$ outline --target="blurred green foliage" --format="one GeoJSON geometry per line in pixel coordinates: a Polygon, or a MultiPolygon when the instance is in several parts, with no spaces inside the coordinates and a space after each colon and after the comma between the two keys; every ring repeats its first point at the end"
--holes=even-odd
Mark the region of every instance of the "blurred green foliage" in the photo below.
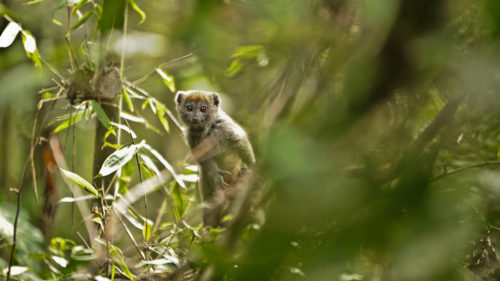
{"type": "MultiPolygon", "coordinates": [[[[9,48],[0,48],[0,203],[0,268],[7,268],[11,246],[16,195],[10,188],[20,189],[19,182],[32,145],[32,126],[42,137],[35,147],[33,157],[39,200],[35,200],[33,177],[28,176],[23,187],[15,264],[17,279],[81,280],[94,278],[165,279],[189,265],[181,280],[259,280],[500,280],[500,266],[495,250],[500,239],[500,167],[499,31],[500,7],[496,0],[439,0],[435,1],[367,0],[319,0],[297,1],[271,0],[65,1],[31,1],[3,0],[0,10],[36,38],[37,52],[27,58],[20,35],[9,48]],[[249,193],[242,197],[242,210],[229,219],[229,228],[202,229],[196,170],[186,159],[187,148],[175,119],[173,98],[175,90],[201,89],[221,92],[224,109],[247,129],[257,154],[257,165],[249,193]],[[105,54],[116,53],[120,61],[108,67],[118,67],[123,81],[117,121],[86,95],[98,75],[105,73],[105,54]],[[74,174],[98,191],[99,202],[91,201],[89,196],[78,206],[58,169],[45,171],[48,162],[42,153],[52,135],[57,137],[69,167],[74,174]],[[119,182],[114,189],[96,184],[94,140],[98,124],[105,124],[107,135],[120,138],[119,144],[108,139],[104,145],[113,149],[115,158],[102,165],[119,182]],[[111,207],[146,187],[139,184],[162,174],[165,168],[172,177],[142,194],[113,221],[111,207]],[[77,96],[67,99],[72,77],[84,75],[77,96]],[[99,238],[91,241],[83,220],[95,222],[99,238]],[[55,208],[54,217],[42,212],[47,201],[55,208]],[[39,54],[43,67],[34,67],[39,54]],[[56,180],[52,186],[46,179],[51,176],[56,180]],[[89,209],[87,218],[79,206],[89,209]]],[[[0,32],[10,21],[0,18],[0,32]]],[[[88,195],[89,186],[82,185],[81,196],[88,195]]]]}

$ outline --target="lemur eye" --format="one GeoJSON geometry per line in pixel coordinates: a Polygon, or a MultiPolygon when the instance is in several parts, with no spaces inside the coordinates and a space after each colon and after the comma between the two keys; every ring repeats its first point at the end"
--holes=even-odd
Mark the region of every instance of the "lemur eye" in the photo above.
{"type": "Polygon", "coordinates": [[[186,107],[188,111],[192,111],[193,109],[194,108],[190,105],[189,105],[186,107]]]}
{"type": "Polygon", "coordinates": [[[201,106],[200,111],[202,112],[206,112],[207,109],[206,106],[201,106]]]}

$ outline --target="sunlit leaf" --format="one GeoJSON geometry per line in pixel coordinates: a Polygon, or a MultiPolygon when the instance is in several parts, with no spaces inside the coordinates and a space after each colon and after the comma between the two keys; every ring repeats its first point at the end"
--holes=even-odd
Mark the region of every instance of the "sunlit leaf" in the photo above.
{"type": "MultiPolygon", "coordinates": [[[[12,276],[16,276],[24,273],[28,271],[28,267],[20,266],[11,266],[11,270],[10,275],[12,276]]],[[[3,270],[3,274],[6,275],[8,270],[8,268],[4,268],[3,270]]]]}
{"type": "Polygon", "coordinates": [[[156,103],[155,103],[157,111],[157,115],[163,127],[168,134],[170,131],[169,123],[165,115],[167,108],[162,104],[158,102],[156,103]]]}
{"type": "Polygon", "coordinates": [[[132,138],[136,139],[135,138],[137,137],[136,133],[127,126],[123,125],[124,124],[119,124],[115,122],[111,122],[111,125],[120,129],[130,134],[132,138]]]}
{"type": "Polygon", "coordinates": [[[31,5],[39,3],[46,1],[47,0],[32,0],[34,1],[30,1],[25,4],[30,5],[31,5]]]}
{"type": "Polygon", "coordinates": [[[108,128],[109,129],[111,125],[111,123],[107,115],[97,101],[93,100],[92,99],[91,104],[94,112],[95,112],[98,119],[104,127],[108,128]]]}
{"type": "Polygon", "coordinates": [[[73,15],[75,15],[77,11],[85,5],[88,1],[89,0],[80,0],[77,5],[74,6],[71,13],[73,15]]]}
{"type": "Polygon", "coordinates": [[[98,174],[100,176],[106,176],[116,171],[132,159],[135,154],[137,150],[137,145],[129,144],[117,150],[107,157],[102,166],[98,174]]]}
{"type": "Polygon", "coordinates": [[[164,83],[169,89],[172,93],[175,93],[176,91],[175,83],[174,78],[173,76],[167,73],[161,69],[160,68],[156,68],[156,72],[159,74],[162,79],[164,83]]]}
{"type": "Polygon", "coordinates": [[[0,36],[0,48],[4,48],[10,46],[14,41],[17,35],[22,29],[17,23],[13,22],[9,22],[9,23],[0,36]]]}
{"type": "Polygon", "coordinates": [[[86,191],[92,194],[96,197],[99,197],[99,195],[95,187],[94,187],[87,181],[78,175],[72,172],[59,168],[64,176],[72,182],[74,183],[78,186],[82,188],[86,191]]]}
{"type": "Polygon", "coordinates": [[[120,114],[120,117],[128,120],[133,122],[142,123],[146,123],[145,119],[144,118],[135,116],[122,111],[120,114]]]}
{"type": "Polygon", "coordinates": [[[123,272],[130,280],[134,280],[134,278],[127,265],[124,260],[123,255],[120,250],[120,249],[115,246],[111,245],[109,247],[109,251],[110,255],[114,258],[114,260],[118,265],[123,272]]]}
{"type": "Polygon", "coordinates": [[[65,120],[57,126],[54,130],[54,133],[57,133],[79,122],[82,118],[90,113],[91,112],[87,112],[84,110],[80,110],[73,114],[71,114],[65,115],[62,120],[65,120]]]}
{"type": "Polygon", "coordinates": [[[151,235],[152,228],[152,224],[148,223],[148,221],[144,221],[143,226],[143,232],[142,230],[143,237],[145,241],[149,241],[149,239],[151,235]]]}
{"type": "Polygon", "coordinates": [[[52,12],[51,19],[52,17],[52,22],[56,24],[57,25],[62,26],[63,24],[54,17],[56,11],[62,9],[64,7],[66,7],[66,0],[61,0],[56,6],[53,10],[52,12]]]}
{"type": "Polygon", "coordinates": [[[55,97],[55,95],[49,92],[46,92],[42,94],[41,99],[49,99],[55,97]]]}
{"type": "Polygon", "coordinates": [[[71,30],[75,30],[76,29],[86,22],[93,13],[93,11],[88,11],[71,27],[71,30]]]}
{"type": "Polygon", "coordinates": [[[144,162],[144,163],[146,166],[147,167],[153,171],[156,175],[160,175],[160,171],[159,170],[151,159],[151,158],[144,154],[140,153],[139,155],[144,162]]]}
{"type": "Polygon", "coordinates": [[[64,268],[68,265],[68,261],[65,258],[57,256],[52,256],[51,259],[57,264],[63,268],[64,268]]]}
{"type": "Polygon", "coordinates": [[[186,188],[185,183],[179,177],[175,172],[175,171],[168,161],[157,151],[147,144],[145,143],[144,143],[140,146],[146,149],[148,151],[159,160],[162,164],[172,175],[176,181],[181,187],[186,188]]]}
{"type": "Polygon", "coordinates": [[[140,20],[139,24],[145,21],[146,17],[146,16],[145,12],[141,9],[140,8],[133,0],[128,0],[128,2],[133,9],[141,16],[141,22],[140,20]]]}
{"type": "Polygon", "coordinates": [[[126,104],[128,108],[131,112],[134,112],[134,106],[128,91],[124,89],[123,88],[122,93],[123,97],[126,104]]]}

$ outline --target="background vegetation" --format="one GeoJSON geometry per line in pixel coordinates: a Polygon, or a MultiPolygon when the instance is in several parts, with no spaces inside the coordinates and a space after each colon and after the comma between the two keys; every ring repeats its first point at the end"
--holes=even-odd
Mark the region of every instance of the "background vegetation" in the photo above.
{"type": "Polygon", "coordinates": [[[3,0],[0,4],[0,127],[0,275],[15,280],[374,280],[500,280],[500,266],[496,253],[500,222],[500,126],[500,51],[500,2],[493,0],[431,0],[415,1],[383,0],[296,0],[198,0],[135,1],[131,0],[3,0]],[[228,228],[201,228],[196,166],[186,158],[187,150],[175,114],[173,99],[176,90],[211,89],[221,93],[225,110],[247,129],[257,155],[257,167],[249,191],[240,196],[241,211],[230,218],[228,228]],[[96,98],[97,92],[119,94],[114,99],[96,98]]]}

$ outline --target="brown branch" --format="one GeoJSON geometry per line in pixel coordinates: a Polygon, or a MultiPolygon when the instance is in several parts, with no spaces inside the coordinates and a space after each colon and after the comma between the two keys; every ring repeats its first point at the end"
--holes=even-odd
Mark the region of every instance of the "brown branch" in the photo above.
{"type": "Polygon", "coordinates": [[[494,161],[488,161],[477,163],[472,164],[457,168],[451,171],[443,173],[431,179],[431,182],[434,181],[441,179],[441,178],[456,174],[461,172],[465,170],[476,168],[487,167],[489,166],[494,167],[500,166],[500,161],[496,160],[494,161]]]}

